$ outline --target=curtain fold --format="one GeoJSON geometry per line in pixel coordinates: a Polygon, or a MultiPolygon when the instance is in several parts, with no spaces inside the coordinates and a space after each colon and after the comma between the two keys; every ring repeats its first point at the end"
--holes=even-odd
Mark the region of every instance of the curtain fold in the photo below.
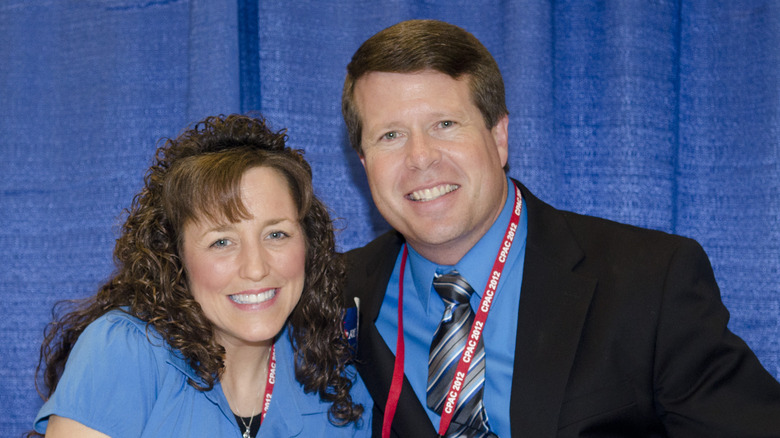
{"type": "Polygon", "coordinates": [[[0,414],[0,430],[12,437],[29,428],[40,403],[32,382],[42,333],[54,301],[88,296],[112,273],[111,250],[123,212],[140,186],[160,137],[173,137],[193,121],[220,113],[261,111],[275,129],[287,128],[290,146],[303,149],[313,168],[315,188],[335,217],[340,250],[363,244],[388,227],[374,208],[359,161],[348,144],[339,106],[345,67],[356,48],[370,35],[405,18],[437,18],[462,26],[480,39],[494,55],[504,75],[510,116],[510,173],[553,206],[693,237],[707,249],[732,318],[730,327],[748,342],[771,373],[780,378],[780,6],[773,1],[631,0],[608,2],[509,0],[272,1],[142,0],[65,1],[10,0],[0,3],[0,169],[0,267],[0,414]]]}
{"type": "Polygon", "coordinates": [[[745,338],[776,378],[780,373],[780,301],[776,298],[780,293],[780,52],[780,6],[777,2],[748,2],[704,3],[692,1],[683,3],[681,44],[680,129],[679,174],[677,178],[677,233],[694,237],[702,243],[712,259],[725,302],[732,313],[731,328],[745,338]]]}
{"type": "MultiPolygon", "coordinates": [[[[238,13],[239,9],[237,1],[226,1],[192,0],[189,4],[189,28],[185,40],[187,44],[187,104],[186,121],[194,122],[208,116],[222,113],[228,114],[242,111],[242,87],[239,81],[242,77],[241,39],[238,13]]],[[[242,9],[243,13],[250,12],[242,9]]]]}

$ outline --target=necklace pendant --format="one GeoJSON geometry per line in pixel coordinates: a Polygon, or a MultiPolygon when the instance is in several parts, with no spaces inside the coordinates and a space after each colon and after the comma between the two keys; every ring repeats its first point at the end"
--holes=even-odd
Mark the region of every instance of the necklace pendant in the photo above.
{"type": "Polygon", "coordinates": [[[250,434],[250,430],[247,427],[244,432],[242,436],[242,438],[251,438],[250,434]]]}

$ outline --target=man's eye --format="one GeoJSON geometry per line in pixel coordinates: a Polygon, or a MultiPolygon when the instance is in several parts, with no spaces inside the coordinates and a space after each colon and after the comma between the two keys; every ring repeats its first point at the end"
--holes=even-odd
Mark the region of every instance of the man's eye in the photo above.
{"type": "Polygon", "coordinates": [[[229,245],[230,241],[227,239],[219,239],[212,243],[211,247],[220,248],[224,247],[229,245]]]}
{"type": "Polygon", "coordinates": [[[454,126],[455,123],[452,121],[442,121],[441,123],[440,121],[440,126],[444,128],[448,128],[449,127],[454,126]]]}
{"type": "Polygon", "coordinates": [[[386,140],[391,140],[396,139],[398,135],[397,132],[393,131],[386,133],[381,137],[386,140]]]}

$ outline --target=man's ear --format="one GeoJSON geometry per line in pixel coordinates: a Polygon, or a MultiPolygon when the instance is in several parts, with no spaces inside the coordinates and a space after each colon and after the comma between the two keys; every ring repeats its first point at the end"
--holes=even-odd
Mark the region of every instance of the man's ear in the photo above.
{"type": "Polygon", "coordinates": [[[508,158],[508,115],[505,114],[495,125],[491,130],[492,135],[497,148],[502,167],[506,166],[508,158]]]}

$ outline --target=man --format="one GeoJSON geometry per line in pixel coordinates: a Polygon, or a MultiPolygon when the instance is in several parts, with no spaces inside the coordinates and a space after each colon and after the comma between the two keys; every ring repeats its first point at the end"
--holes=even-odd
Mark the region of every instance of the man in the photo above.
{"type": "Polygon", "coordinates": [[[766,372],[744,342],[727,330],[728,312],[722,304],[709,262],[700,245],[689,239],[557,210],[539,200],[505,173],[508,151],[508,118],[501,75],[492,56],[476,38],[460,28],[439,21],[415,20],[400,23],[378,33],[359,47],[347,69],[342,108],[351,141],[365,169],[374,202],[394,230],[349,253],[347,299],[359,301],[358,368],[375,401],[373,424],[375,436],[473,436],[577,437],[582,436],[680,437],[780,437],[780,384],[766,372]]]}

